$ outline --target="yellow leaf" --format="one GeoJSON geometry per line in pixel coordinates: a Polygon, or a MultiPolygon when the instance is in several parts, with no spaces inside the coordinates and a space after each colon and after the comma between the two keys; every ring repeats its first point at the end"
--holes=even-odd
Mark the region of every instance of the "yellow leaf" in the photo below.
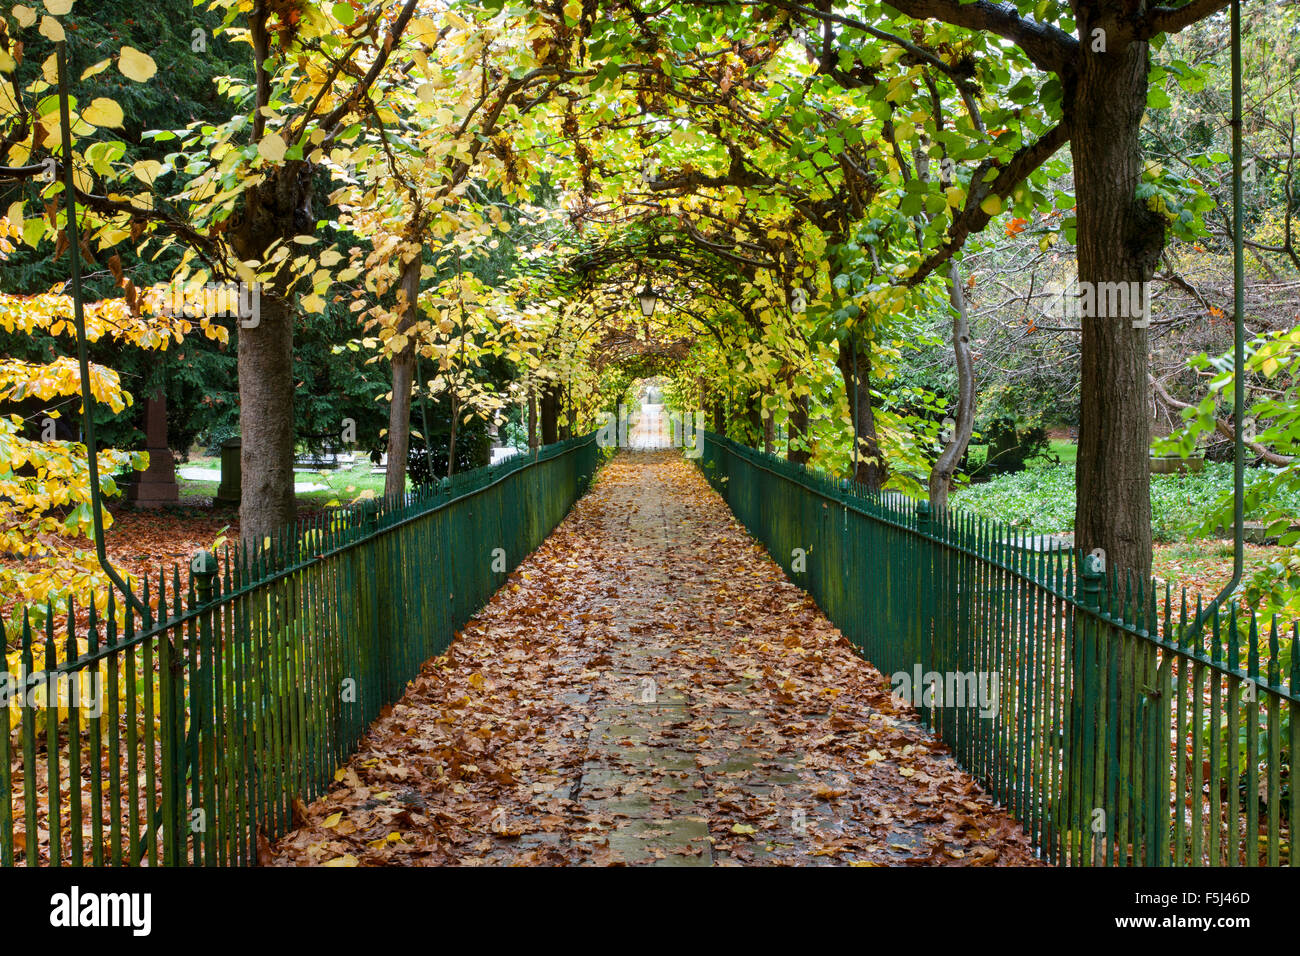
{"type": "Polygon", "coordinates": [[[55,43],[63,42],[65,38],[65,34],[61,24],[51,16],[46,15],[42,17],[39,32],[48,39],[55,43]]]}
{"type": "Polygon", "coordinates": [[[139,82],[144,82],[150,79],[157,71],[156,63],[149,55],[126,45],[119,54],[118,67],[122,74],[129,79],[139,82]]]}
{"type": "Polygon", "coordinates": [[[104,71],[111,62],[111,59],[106,58],[87,68],[82,73],[80,79],[83,81],[104,71]]]}
{"type": "Polygon", "coordinates": [[[324,863],[323,866],[328,867],[354,867],[358,866],[358,862],[356,858],[350,854],[344,854],[344,855],[324,863]]]}
{"type": "Polygon", "coordinates": [[[51,14],[61,16],[70,12],[75,0],[45,0],[45,5],[51,14]]]}
{"type": "Polygon", "coordinates": [[[135,176],[147,185],[152,185],[163,169],[162,164],[154,159],[137,161],[133,166],[132,170],[135,176]]]}
{"type": "Polygon", "coordinates": [[[82,113],[82,118],[87,122],[99,127],[119,128],[123,127],[124,115],[121,106],[113,100],[102,97],[96,97],[82,113]]]}
{"type": "Polygon", "coordinates": [[[284,159],[287,148],[285,141],[278,133],[270,132],[259,143],[257,148],[260,156],[269,162],[278,162],[284,159]]]}
{"type": "Polygon", "coordinates": [[[23,4],[17,4],[12,8],[12,12],[20,27],[26,28],[32,26],[36,21],[36,11],[32,8],[23,4]]]}
{"type": "Polygon", "coordinates": [[[321,825],[325,828],[333,828],[339,823],[342,817],[342,812],[336,812],[325,819],[321,825]]]}
{"type": "Polygon", "coordinates": [[[76,187],[87,193],[94,191],[94,181],[90,174],[83,169],[79,168],[74,168],[74,182],[76,187]]]}
{"type": "Polygon", "coordinates": [[[997,216],[1002,210],[1002,199],[996,195],[990,195],[983,200],[980,205],[981,210],[990,216],[997,216]]]}
{"type": "Polygon", "coordinates": [[[742,835],[748,835],[756,833],[756,828],[750,825],[737,823],[732,825],[730,832],[742,835]]]}

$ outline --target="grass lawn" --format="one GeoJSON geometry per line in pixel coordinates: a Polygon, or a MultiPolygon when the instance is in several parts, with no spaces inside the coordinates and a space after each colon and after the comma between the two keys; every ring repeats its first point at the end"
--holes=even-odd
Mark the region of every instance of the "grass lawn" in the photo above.
{"type": "MultiPolygon", "coordinates": [[[[1077,443],[1067,439],[1049,439],[1050,452],[1059,459],[1060,464],[1074,464],[1077,459],[1077,443]]],[[[988,448],[987,444],[970,444],[969,449],[968,465],[971,470],[981,467],[987,459],[988,448]]],[[[1054,467],[1055,463],[1048,458],[1036,458],[1029,460],[1026,464],[1027,468],[1033,469],[1054,467]]]]}
{"type": "MultiPolygon", "coordinates": [[[[346,505],[362,497],[382,496],[385,478],[383,473],[372,473],[372,463],[365,458],[346,469],[295,472],[295,483],[300,484],[326,485],[325,489],[298,493],[296,498],[299,510],[313,510],[332,505],[346,505]]],[[[220,480],[220,462],[214,458],[194,457],[180,468],[187,469],[203,469],[211,473],[211,479],[202,480],[177,476],[181,497],[203,496],[213,497],[220,480]]]]}
{"type": "MultiPolygon", "coordinates": [[[[1049,439],[1051,452],[1059,458],[1061,464],[1072,464],[1076,462],[1078,446],[1076,442],[1066,439],[1049,439]]],[[[1030,466],[1051,463],[1036,460],[1030,466]]]]}

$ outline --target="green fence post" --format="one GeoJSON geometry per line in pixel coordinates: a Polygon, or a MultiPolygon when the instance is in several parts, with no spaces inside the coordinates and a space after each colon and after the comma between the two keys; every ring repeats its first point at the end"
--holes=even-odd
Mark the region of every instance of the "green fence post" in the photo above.
{"type": "Polygon", "coordinates": [[[217,572],[217,556],[210,551],[200,551],[191,558],[191,569],[194,576],[196,599],[200,606],[210,603],[214,597],[215,583],[217,572]]]}
{"type": "MultiPolygon", "coordinates": [[[[924,499],[916,505],[916,526],[920,538],[915,549],[916,569],[916,601],[913,617],[912,637],[916,660],[921,666],[921,673],[927,673],[934,669],[932,641],[934,604],[932,555],[929,541],[932,515],[930,502],[924,499]]],[[[932,729],[938,729],[940,723],[946,725],[949,714],[945,711],[943,721],[937,721],[933,708],[923,708],[923,718],[932,729]]]]}
{"type": "MultiPolygon", "coordinates": [[[[1077,606],[1074,619],[1073,677],[1071,695],[1071,730],[1069,743],[1071,751],[1066,762],[1071,774],[1068,802],[1070,813],[1068,829],[1074,830],[1068,845],[1076,852],[1070,862],[1083,865],[1092,864],[1092,825],[1096,808],[1094,780],[1096,733],[1096,689],[1092,676],[1098,658],[1092,651],[1092,637],[1098,629],[1104,572],[1104,558],[1090,553],[1082,559],[1078,581],[1083,614],[1077,606]]],[[[1110,828],[1114,821],[1104,820],[1105,827],[1110,828]]]]}
{"type": "Polygon", "coordinates": [[[197,552],[191,559],[190,566],[194,584],[196,604],[201,609],[198,617],[201,664],[191,676],[190,693],[192,704],[190,715],[191,726],[189,751],[187,758],[193,778],[193,789],[198,805],[191,809],[201,811],[202,831],[194,831],[194,819],[187,814],[184,828],[193,837],[196,861],[200,860],[200,845],[208,865],[213,865],[216,848],[214,827],[218,822],[216,818],[217,809],[214,790],[217,776],[215,762],[211,758],[216,751],[205,738],[218,730],[210,719],[213,693],[220,693],[220,689],[212,687],[214,644],[212,621],[218,560],[214,553],[205,550],[197,552]]]}

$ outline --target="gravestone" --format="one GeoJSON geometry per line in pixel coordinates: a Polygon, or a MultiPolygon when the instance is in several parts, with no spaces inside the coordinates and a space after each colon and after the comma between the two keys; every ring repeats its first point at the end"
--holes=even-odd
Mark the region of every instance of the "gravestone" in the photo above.
{"type": "Polygon", "coordinates": [[[168,446],[167,427],[167,407],[165,395],[161,393],[145,402],[145,421],[146,447],[150,460],[146,470],[136,472],[127,489],[127,500],[139,508],[155,508],[177,503],[179,499],[179,489],[176,481],[175,466],[171,451],[168,446]]]}
{"type": "Polygon", "coordinates": [[[242,487],[241,466],[242,440],[236,437],[223,442],[221,448],[221,480],[213,501],[213,506],[219,508],[239,508],[242,487]]]}

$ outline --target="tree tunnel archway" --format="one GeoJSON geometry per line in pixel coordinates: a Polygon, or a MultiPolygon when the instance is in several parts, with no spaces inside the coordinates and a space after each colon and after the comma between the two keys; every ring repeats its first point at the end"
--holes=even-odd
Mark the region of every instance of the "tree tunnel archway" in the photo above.
{"type": "MultiPolygon", "coordinates": [[[[1155,39],[1219,15],[1228,0],[1201,0],[1134,13],[1108,0],[1040,5],[1033,15],[947,0],[841,12],[782,2],[760,5],[681,3],[649,12],[626,4],[453,4],[435,11],[406,0],[359,15],[347,4],[323,5],[302,22],[279,24],[275,5],[232,8],[223,28],[253,40],[248,83],[233,83],[229,118],[168,133],[172,142],[145,161],[103,148],[127,118],[114,100],[80,117],[64,148],[29,129],[51,80],[7,55],[2,69],[18,78],[0,168],[6,182],[36,183],[43,170],[77,167],[68,187],[98,257],[130,299],[138,298],[113,248],[175,251],[175,281],[260,283],[269,295],[265,319],[238,338],[245,460],[244,531],[258,540],[292,516],[294,325],[332,309],[331,296],[360,296],[366,351],[393,364],[391,439],[408,433],[415,352],[430,360],[454,404],[468,395],[490,413],[569,375],[578,348],[554,364],[509,358],[527,369],[521,389],[476,393],[444,340],[459,327],[440,300],[468,301],[438,274],[441,256],[492,250],[500,226],[556,224],[535,246],[582,247],[582,230],[617,232],[662,225],[730,270],[736,295],[717,290],[730,315],[707,375],[756,408],[761,430],[810,414],[805,452],[870,484],[906,484],[935,450],[935,436],[888,401],[894,349],[915,332],[916,317],[960,287],[957,263],[968,241],[1008,214],[1041,230],[1045,242],[1078,240],[1081,281],[1147,282],[1170,231],[1192,234],[1206,205],[1196,180],[1144,165],[1140,135],[1155,39]],[[834,380],[843,382],[851,455],[832,446],[845,416],[821,400],[834,380]],[[1052,192],[1068,147],[1076,176],[1077,197],[1052,192]]],[[[1150,546],[1145,447],[1146,332],[1122,322],[1094,325],[1082,339],[1085,398],[1078,512],[1083,545],[1103,545],[1117,562],[1145,572],[1150,546]]],[[[509,356],[543,348],[548,333],[529,317],[516,328],[475,329],[471,349],[509,356]]],[[[24,241],[59,243],[59,216],[23,217],[24,241]]],[[[158,64],[128,47],[118,57],[119,73],[149,83],[158,64]]],[[[38,27],[22,18],[14,29],[66,36],[56,18],[38,27]]],[[[564,277],[535,275],[553,294],[564,277]]]]}

